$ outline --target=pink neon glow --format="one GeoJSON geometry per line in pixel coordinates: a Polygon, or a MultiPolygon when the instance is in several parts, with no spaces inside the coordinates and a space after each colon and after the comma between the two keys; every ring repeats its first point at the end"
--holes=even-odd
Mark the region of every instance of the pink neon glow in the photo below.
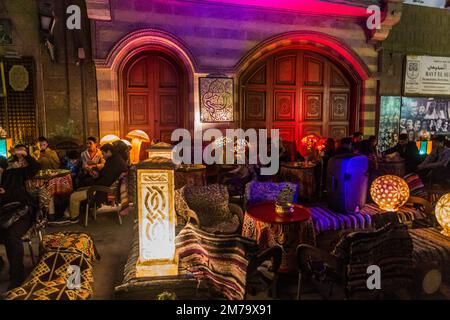
{"type": "Polygon", "coordinates": [[[203,0],[208,2],[223,3],[231,4],[235,5],[254,6],[273,9],[287,10],[301,12],[305,12],[315,14],[322,14],[333,15],[348,16],[365,17],[369,15],[366,12],[366,8],[326,2],[322,2],[318,0],[203,0]]]}

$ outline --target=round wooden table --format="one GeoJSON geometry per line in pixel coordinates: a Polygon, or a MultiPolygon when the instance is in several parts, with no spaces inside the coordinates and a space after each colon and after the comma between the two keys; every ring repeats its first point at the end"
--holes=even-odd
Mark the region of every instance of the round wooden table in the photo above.
{"type": "Polygon", "coordinates": [[[315,163],[293,162],[287,162],[281,164],[279,176],[279,180],[293,183],[298,184],[299,188],[299,197],[310,200],[314,198],[316,191],[316,184],[315,171],[316,165],[315,163]]]}
{"type": "Polygon", "coordinates": [[[55,208],[54,201],[55,197],[68,197],[73,191],[73,182],[70,170],[60,169],[49,169],[47,170],[40,170],[36,176],[26,181],[26,187],[28,192],[38,192],[39,204],[42,209],[51,215],[55,214],[55,208]]]}
{"type": "Polygon", "coordinates": [[[298,268],[296,254],[296,248],[301,243],[305,243],[315,245],[315,233],[309,209],[294,203],[294,212],[288,215],[281,216],[275,212],[275,203],[271,202],[266,202],[249,206],[245,214],[242,232],[243,236],[254,239],[258,243],[262,250],[274,246],[281,246],[283,250],[282,262],[279,271],[283,273],[294,273],[298,272],[298,268]]]}

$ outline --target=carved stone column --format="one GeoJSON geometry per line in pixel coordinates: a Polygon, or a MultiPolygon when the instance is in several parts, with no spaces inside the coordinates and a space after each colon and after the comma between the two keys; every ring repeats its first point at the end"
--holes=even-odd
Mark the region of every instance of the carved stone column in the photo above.
{"type": "Polygon", "coordinates": [[[152,158],[140,163],[136,167],[136,187],[137,195],[136,208],[138,216],[139,231],[139,256],[136,267],[136,277],[174,276],[178,274],[178,259],[175,254],[175,227],[176,221],[174,203],[174,170],[176,167],[170,159],[158,157],[152,158]]]}

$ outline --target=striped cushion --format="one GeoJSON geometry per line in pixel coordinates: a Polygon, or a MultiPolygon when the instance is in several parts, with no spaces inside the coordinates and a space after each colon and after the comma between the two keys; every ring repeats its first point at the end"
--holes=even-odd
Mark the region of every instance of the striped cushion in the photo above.
{"type": "Polygon", "coordinates": [[[421,197],[427,199],[428,197],[426,190],[425,192],[425,187],[420,177],[415,173],[411,173],[403,177],[406,182],[407,183],[410,190],[410,195],[413,196],[421,197]]]}
{"type": "Polygon", "coordinates": [[[346,265],[346,269],[347,291],[354,298],[368,298],[375,292],[367,289],[367,266],[374,265],[380,267],[381,273],[381,290],[385,293],[390,293],[398,291],[398,288],[406,288],[410,287],[412,280],[413,263],[412,256],[412,242],[405,225],[397,224],[389,224],[384,227],[372,232],[366,231],[360,231],[352,232],[343,237],[336,246],[332,253],[346,265]]]}
{"type": "Polygon", "coordinates": [[[327,208],[323,207],[312,207],[310,209],[313,222],[317,233],[328,231],[336,231],[350,229],[366,229],[372,227],[372,219],[370,215],[358,213],[344,214],[334,212],[327,208]]]}
{"type": "Polygon", "coordinates": [[[242,300],[245,296],[247,269],[250,259],[256,252],[258,248],[255,241],[236,235],[220,235],[208,233],[201,230],[192,224],[188,223],[184,229],[177,235],[176,242],[177,254],[179,255],[180,267],[184,268],[191,272],[198,281],[206,281],[208,285],[215,289],[228,299],[233,300],[237,299],[242,300]]]}
{"type": "Polygon", "coordinates": [[[360,211],[359,213],[343,214],[331,211],[330,209],[323,207],[314,207],[310,208],[313,222],[315,227],[316,233],[320,233],[328,231],[336,231],[352,229],[365,229],[378,228],[384,226],[390,222],[399,222],[405,224],[411,224],[412,221],[426,219],[427,217],[425,212],[412,206],[408,205],[403,206],[396,212],[386,212],[381,209],[375,204],[366,204],[360,211]]]}

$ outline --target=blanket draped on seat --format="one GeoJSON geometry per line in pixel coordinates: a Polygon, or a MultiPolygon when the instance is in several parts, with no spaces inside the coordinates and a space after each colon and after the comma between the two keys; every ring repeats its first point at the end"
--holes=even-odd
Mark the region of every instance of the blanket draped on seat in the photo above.
{"type": "Polygon", "coordinates": [[[39,262],[27,279],[22,285],[6,293],[5,300],[85,300],[91,298],[93,293],[92,285],[94,281],[93,276],[93,262],[99,257],[95,249],[93,240],[90,236],[84,233],[63,232],[44,236],[43,241],[44,254],[39,262]],[[79,268],[80,276],[80,283],[78,284],[71,279],[76,280],[75,271],[69,266],[75,266],[79,268]],[[68,288],[72,284],[77,286],[68,288]]]}
{"type": "Polygon", "coordinates": [[[233,300],[240,300],[244,299],[245,295],[247,268],[252,257],[257,253],[258,247],[255,241],[240,236],[236,234],[232,235],[211,234],[201,230],[192,224],[188,223],[184,229],[176,236],[176,248],[179,259],[180,266],[191,272],[198,281],[205,281],[228,299],[233,300]]]}

